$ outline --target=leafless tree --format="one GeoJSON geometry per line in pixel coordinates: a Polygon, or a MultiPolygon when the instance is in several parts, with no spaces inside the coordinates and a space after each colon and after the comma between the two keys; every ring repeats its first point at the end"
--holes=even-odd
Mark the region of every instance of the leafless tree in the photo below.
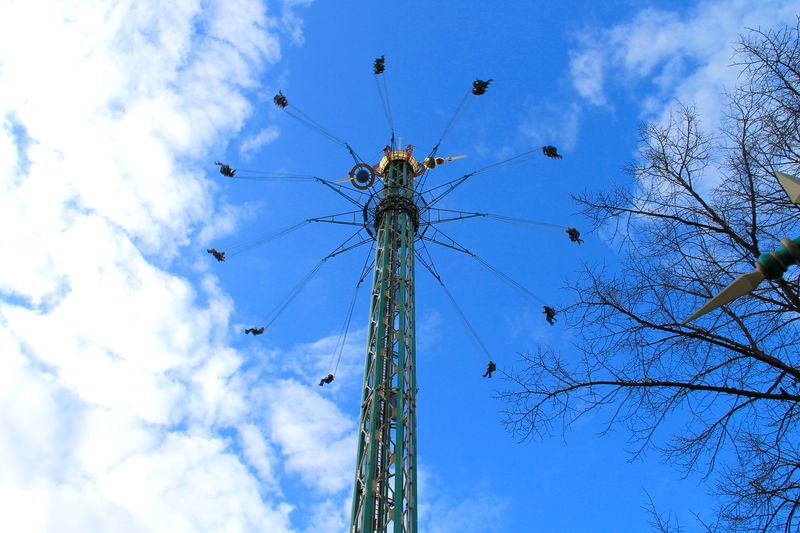
{"type": "Polygon", "coordinates": [[[642,507],[650,516],[649,524],[654,532],[661,533],[685,533],[684,528],[680,524],[677,518],[671,512],[665,513],[659,511],[652,496],[647,492],[648,503],[642,507]]]}
{"type": "Polygon", "coordinates": [[[755,292],[689,324],[682,322],[741,273],[752,271],[755,258],[778,247],[780,237],[800,237],[800,208],[790,202],[774,176],[774,170],[800,175],[800,23],[796,26],[769,31],[752,30],[739,41],[734,62],[741,69],[740,88],[729,95],[729,114],[723,126],[712,136],[704,132],[694,108],[682,107],[667,121],[642,127],[640,156],[627,169],[634,183],[575,197],[595,229],[619,247],[620,263],[611,267],[585,266],[573,288],[576,303],[568,309],[569,324],[580,332],[580,361],[545,348],[524,356],[524,368],[510,375],[511,386],[500,395],[507,403],[507,425],[523,439],[561,429],[582,415],[601,410],[607,414],[609,426],[623,424],[633,433],[635,455],[653,446],[681,467],[713,477],[720,504],[719,513],[705,529],[727,531],[800,531],[800,330],[800,286],[797,267],[780,280],[763,283],[755,292]]]}

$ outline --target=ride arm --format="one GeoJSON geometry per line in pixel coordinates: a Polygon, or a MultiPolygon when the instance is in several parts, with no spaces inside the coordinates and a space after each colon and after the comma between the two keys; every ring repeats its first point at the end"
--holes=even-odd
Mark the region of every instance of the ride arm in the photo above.
{"type": "Polygon", "coordinates": [[[449,248],[473,257],[477,255],[469,250],[452,239],[436,228],[431,228],[434,232],[434,236],[432,237],[420,234],[420,239],[449,248]]]}
{"type": "Polygon", "coordinates": [[[421,250],[415,250],[415,256],[438,282],[443,285],[444,283],[441,277],[438,273],[435,267],[435,264],[425,243],[424,240],[421,243],[421,250]],[[425,253],[425,258],[421,253],[423,250],[425,253]]]}
{"type": "Polygon", "coordinates": [[[436,208],[432,208],[427,210],[430,214],[429,219],[425,224],[437,224],[447,222],[467,219],[479,217],[485,217],[490,216],[484,213],[460,211],[436,208]]]}
{"type": "Polygon", "coordinates": [[[357,216],[362,214],[364,210],[356,210],[352,211],[307,219],[308,222],[321,222],[346,225],[358,226],[363,227],[365,222],[357,222],[357,216]]]}
{"type": "Polygon", "coordinates": [[[322,260],[323,262],[336,256],[358,247],[373,240],[372,236],[363,237],[362,233],[362,229],[359,229],[322,260]]]}
{"type": "Polygon", "coordinates": [[[527,151],[512,157],[487,166],[472,172],[461,177],[421,192],[421,194],[431,194],[431,199],[426,203],[431,207],[445,197],[471,177],[475,175],[484,173],[502,167],[521,163],[527,161],[541,153],[543,146],[535,149],[527,151]],[[442,192],[437,192],[442,188],[442,192]],[[432,193],[437,190],[436,194],[432,193]]]}
{"type": "Polygon", "coordinates": [[[343,186],[333,182],[320,178],[314,178],[319,182],[333,190],[335,192],[343,197],[353,204],[360,208],[363,208],[363,205],[357,200],[353,198],[343,191],[348,190],[343,186]]]}
{"type": "Polygon", "coordinates": [[[427,194],[431,196],[426,200],[426,202],[429,207],[433,206],[475,174],[476,173],[470,173],[463,176],[427,190],[419,194],[423,195],[427,194]]]}

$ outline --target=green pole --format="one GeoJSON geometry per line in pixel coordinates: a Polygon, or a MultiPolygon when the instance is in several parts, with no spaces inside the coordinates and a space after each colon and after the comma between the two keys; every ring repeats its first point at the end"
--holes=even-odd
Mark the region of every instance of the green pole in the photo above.
{"type": "Polygon", "coordinates": [[[414,242],[418,218],[418,210],[413,192],[413,178],[419,167],[409,150],[388,151],[380,164],[385,184],[375,213],[376,235],[377,240],[360,419],[350,533],[416,533],[416,457],[415,412],[416,400],[414,314],[414,242]]]}

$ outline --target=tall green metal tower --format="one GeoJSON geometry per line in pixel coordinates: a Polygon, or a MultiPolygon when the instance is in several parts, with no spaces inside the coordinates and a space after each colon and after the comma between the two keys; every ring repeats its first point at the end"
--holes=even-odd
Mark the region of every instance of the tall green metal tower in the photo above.
{"type": "MultiPolygon", "coordinates": [[[[464,111],[470,93],[477,96],[484,94],[492,80],[475,80],[428,156],[421,163],[413,157],[413,147],[394,146],[395,138],[385,83],[378,87],[392,132],[392,146],[386,146],[380,162],[374,166],[364,162],[344,140],[340,139],[300,110],[290,106],[287,97],[279,91],[273,99],[274,103],[292,117],[348,150],[355,163],[346,179],[331,181],[316,177],[234,169],[218,160],[219,172],[230,179],[315,181],[333,190],[358,207],[355,211],[307,219],[267,237],[230,251],[230,257],[266,240],[285,234],[310,222],[322,222],[357,226],[358,230],[323,259],[262,321],[263,326],[245,329],[245,334],[262,335],[328,259],[368,243],[374,243],[374,262],[362,398],[360,408],[357,455],[349,533],[417,533],[416,364],[415,324],[415,256],[440,284],[481,350],[488,359],[490,354],[445,286],[426,250],[427,241],[470,256],[506,282],[540,303],[545,303],[524,287],[434,227],[441,223],[478,217],[489,217],[517,223],[542,224],[537,221],[433,207],[473,176],[502,166],[521,162],[539,152],[552,159],[561,159],[554,146],[539,147],[427,189],[423,186],[425,172],[443,164],[466,156],[436,157],[436,152],[457,119],[464,111]],[[369,191],[366,203],[348,194],[342,182],[349,182],[361,192],[369,191]],[[427,255],[415,255],[416,240],[427,255]],[[382,187],[372,187],[377,177],[382,180],[382,187]]],[[[336,363],[318,385],[332,382],[340,359],[358,290],[369,269],[366,265],[353,297],[340,341],[336,363]]],[[[382,74],[385,67],[383,56],[374,61],[374,75],[382,74]]],[[[225,253],[212,248],[207,250],[218,261],[226,261],[225,253]]],[[[580,243],[579,234],[575,228],[565,228],[573,241],[580,243]]]]}
{"type": "Polygon", "coordinates": [[[376,247],[360,420],[350,533],[417,533],[416,455],[416,422],[414,242],[419,224],[419,212],[414,193],[414,179],[421,167],[412,155],[412,147],[402,150],[393,150],[387,147],[385,155],[377,166],[377,174],[383,177],[383,187],[374,218],[376,247]]]}

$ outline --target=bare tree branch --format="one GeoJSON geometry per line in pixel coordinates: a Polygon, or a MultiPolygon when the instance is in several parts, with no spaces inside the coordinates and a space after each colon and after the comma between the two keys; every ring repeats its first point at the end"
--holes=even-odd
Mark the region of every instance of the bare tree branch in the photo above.
{"type": "MultiPolygon", "coordinates": [[[[800,286],[797,269],[688,326],[681,321],[740,274],[748,271],[761,253],[777,248],[780,237],[797,237],[800,230],[800,208],[791,203],[773,175],[775,170],[800,175],[800,21],[796,26],[767,31],[751,30],[737,44],[735,65],[741,69],[740,88],[728,95],[730,105],[724,125],[711,136],[703,131],[695,109],[681,106],[667,121],[643,126],[638,158],[626,168],[633,184],[574,196],[594,228],[610,236],[620,255],[619,266],[585,265],[572,289],[576,301],[562,312],[579,336],[580,359],[566,358],[544,347],[522,356],[523,368],[508,375],[509,388],[499,394],[506,401],[505,423],[521,440],[561,431],[587,413],[602,412],[608,416],[605,430],[620,424],[631,432],[634,456],[653,446],[680,467],[713,476],[721,503],[719,514],[709,524],[699,520],[702,531],[800,531],[800,354],[796,344],[800,335],[800,286]],[[670,430],[678,419],[683,423],[679,431],[670,430]]],[[[657,531],[681,531],[671,516],[658,513],[652,500],[648,508],[657,531]]]]}

